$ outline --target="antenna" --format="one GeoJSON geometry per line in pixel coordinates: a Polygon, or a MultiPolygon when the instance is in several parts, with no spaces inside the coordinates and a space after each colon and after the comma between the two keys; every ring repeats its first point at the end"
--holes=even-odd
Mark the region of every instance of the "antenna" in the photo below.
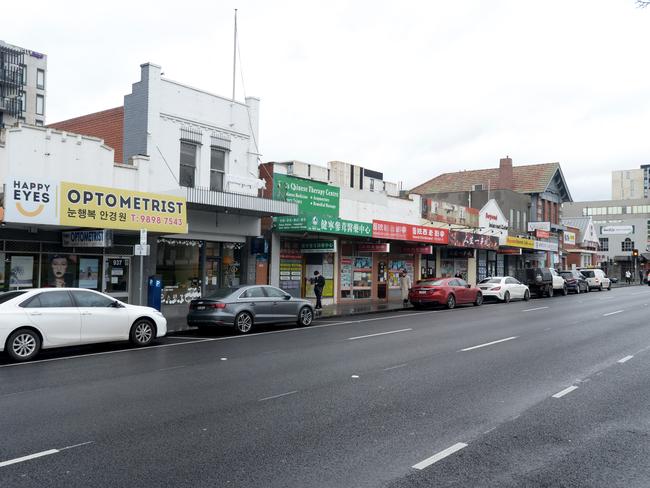
{"type": "Polygon", "coordinates": [[[234,43],[233,50],[234,48],[233,57],[233,61],[232,96],[232,101],[235,102],[235,91],[236,75],[235,77],[236,71],[236,64],[237,42],[237,9],[234,9],[234,43]]]}

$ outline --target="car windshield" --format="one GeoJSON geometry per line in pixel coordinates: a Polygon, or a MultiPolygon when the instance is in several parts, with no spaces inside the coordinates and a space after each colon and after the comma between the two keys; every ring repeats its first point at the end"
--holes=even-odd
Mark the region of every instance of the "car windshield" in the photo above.
{"type": "Polygon", "coordinates": [[[232,288],[220,288],[213,291],[208,295],[207,296],[203,298],[210,299],[222,299],[236,292],[239,288],[234,287],[232,288]]]}
{"type": "Polygon", "coordinates": [[[423,280],[418,283],[419,286],[441,286],[445,284],[445,280],[423,280]]]}
{"type": "Polygon", "coordinates": [[[27,293],[24,291],[12,291],[8,292],[0,293],[0,304],[4,303],[25,293],[27,293]]]}
{"type": "Polygon", "coordinates": [[[581,272],[584,276],[588,278],[592,278],[596,276],[595,275],[594,271],[590,271],[584,270],[586,271],[581,271],[581,272]]]}
{"type": "Polygon", "coordinates": [[[491,284],[489,283],[496,284],[501,283],[502,279],[500,278],[487,278],[483,280],[478,284],[491,284]]]}

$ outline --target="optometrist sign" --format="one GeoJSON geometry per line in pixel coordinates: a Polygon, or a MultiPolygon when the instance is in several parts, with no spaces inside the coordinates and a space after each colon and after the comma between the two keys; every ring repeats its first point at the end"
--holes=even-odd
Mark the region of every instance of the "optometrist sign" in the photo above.
{"type": "Polygon", "coordinates": [[[57,197],[58,183],[43,178],[28,178],[8,177],[5,184],[5,221],[30,224],[42,224],[57,225],[58,221],[57,214],[57,197]]]}
{"type": "Polygon", "coordinates": [[[144,229],[154,232],[177,233],[187,233],[187,220],[186,199],[177,197],[140,192],[121,190],[106,187],[92,186],[66,182],[61,182],[60,189],[60,225],[99,228],[138,230],[144,229]]]}

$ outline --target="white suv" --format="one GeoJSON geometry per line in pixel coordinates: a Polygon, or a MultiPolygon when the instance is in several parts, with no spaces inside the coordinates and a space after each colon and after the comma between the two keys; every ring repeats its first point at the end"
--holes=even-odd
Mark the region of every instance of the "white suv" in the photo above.
{"type": "Polygon", "coordinates": [[[600,269],[580,269],[579,271],[584,275],[588,283],[590,290],[595,289],[601,291],[604,289],[611,290],[611,280],[607,278],[604,272],[600,269]]]}

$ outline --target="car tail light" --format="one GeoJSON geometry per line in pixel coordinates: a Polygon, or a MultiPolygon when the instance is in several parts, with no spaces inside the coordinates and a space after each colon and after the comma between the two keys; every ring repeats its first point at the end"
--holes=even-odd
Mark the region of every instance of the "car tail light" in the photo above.
{"type": "Polygon", "coordinates": [[[500,286],[496,286],[492,288],[491,287],[491,291],[497,291],[501,290],[501,287],[500,286]]]}
{"type": "Polygon", "coordinates": [[[207,305],[208,308],[220,309],[224,309],[226,308],[226,304],[225,303],[217,302],[216,303],[212,303],[207,305]]]}

